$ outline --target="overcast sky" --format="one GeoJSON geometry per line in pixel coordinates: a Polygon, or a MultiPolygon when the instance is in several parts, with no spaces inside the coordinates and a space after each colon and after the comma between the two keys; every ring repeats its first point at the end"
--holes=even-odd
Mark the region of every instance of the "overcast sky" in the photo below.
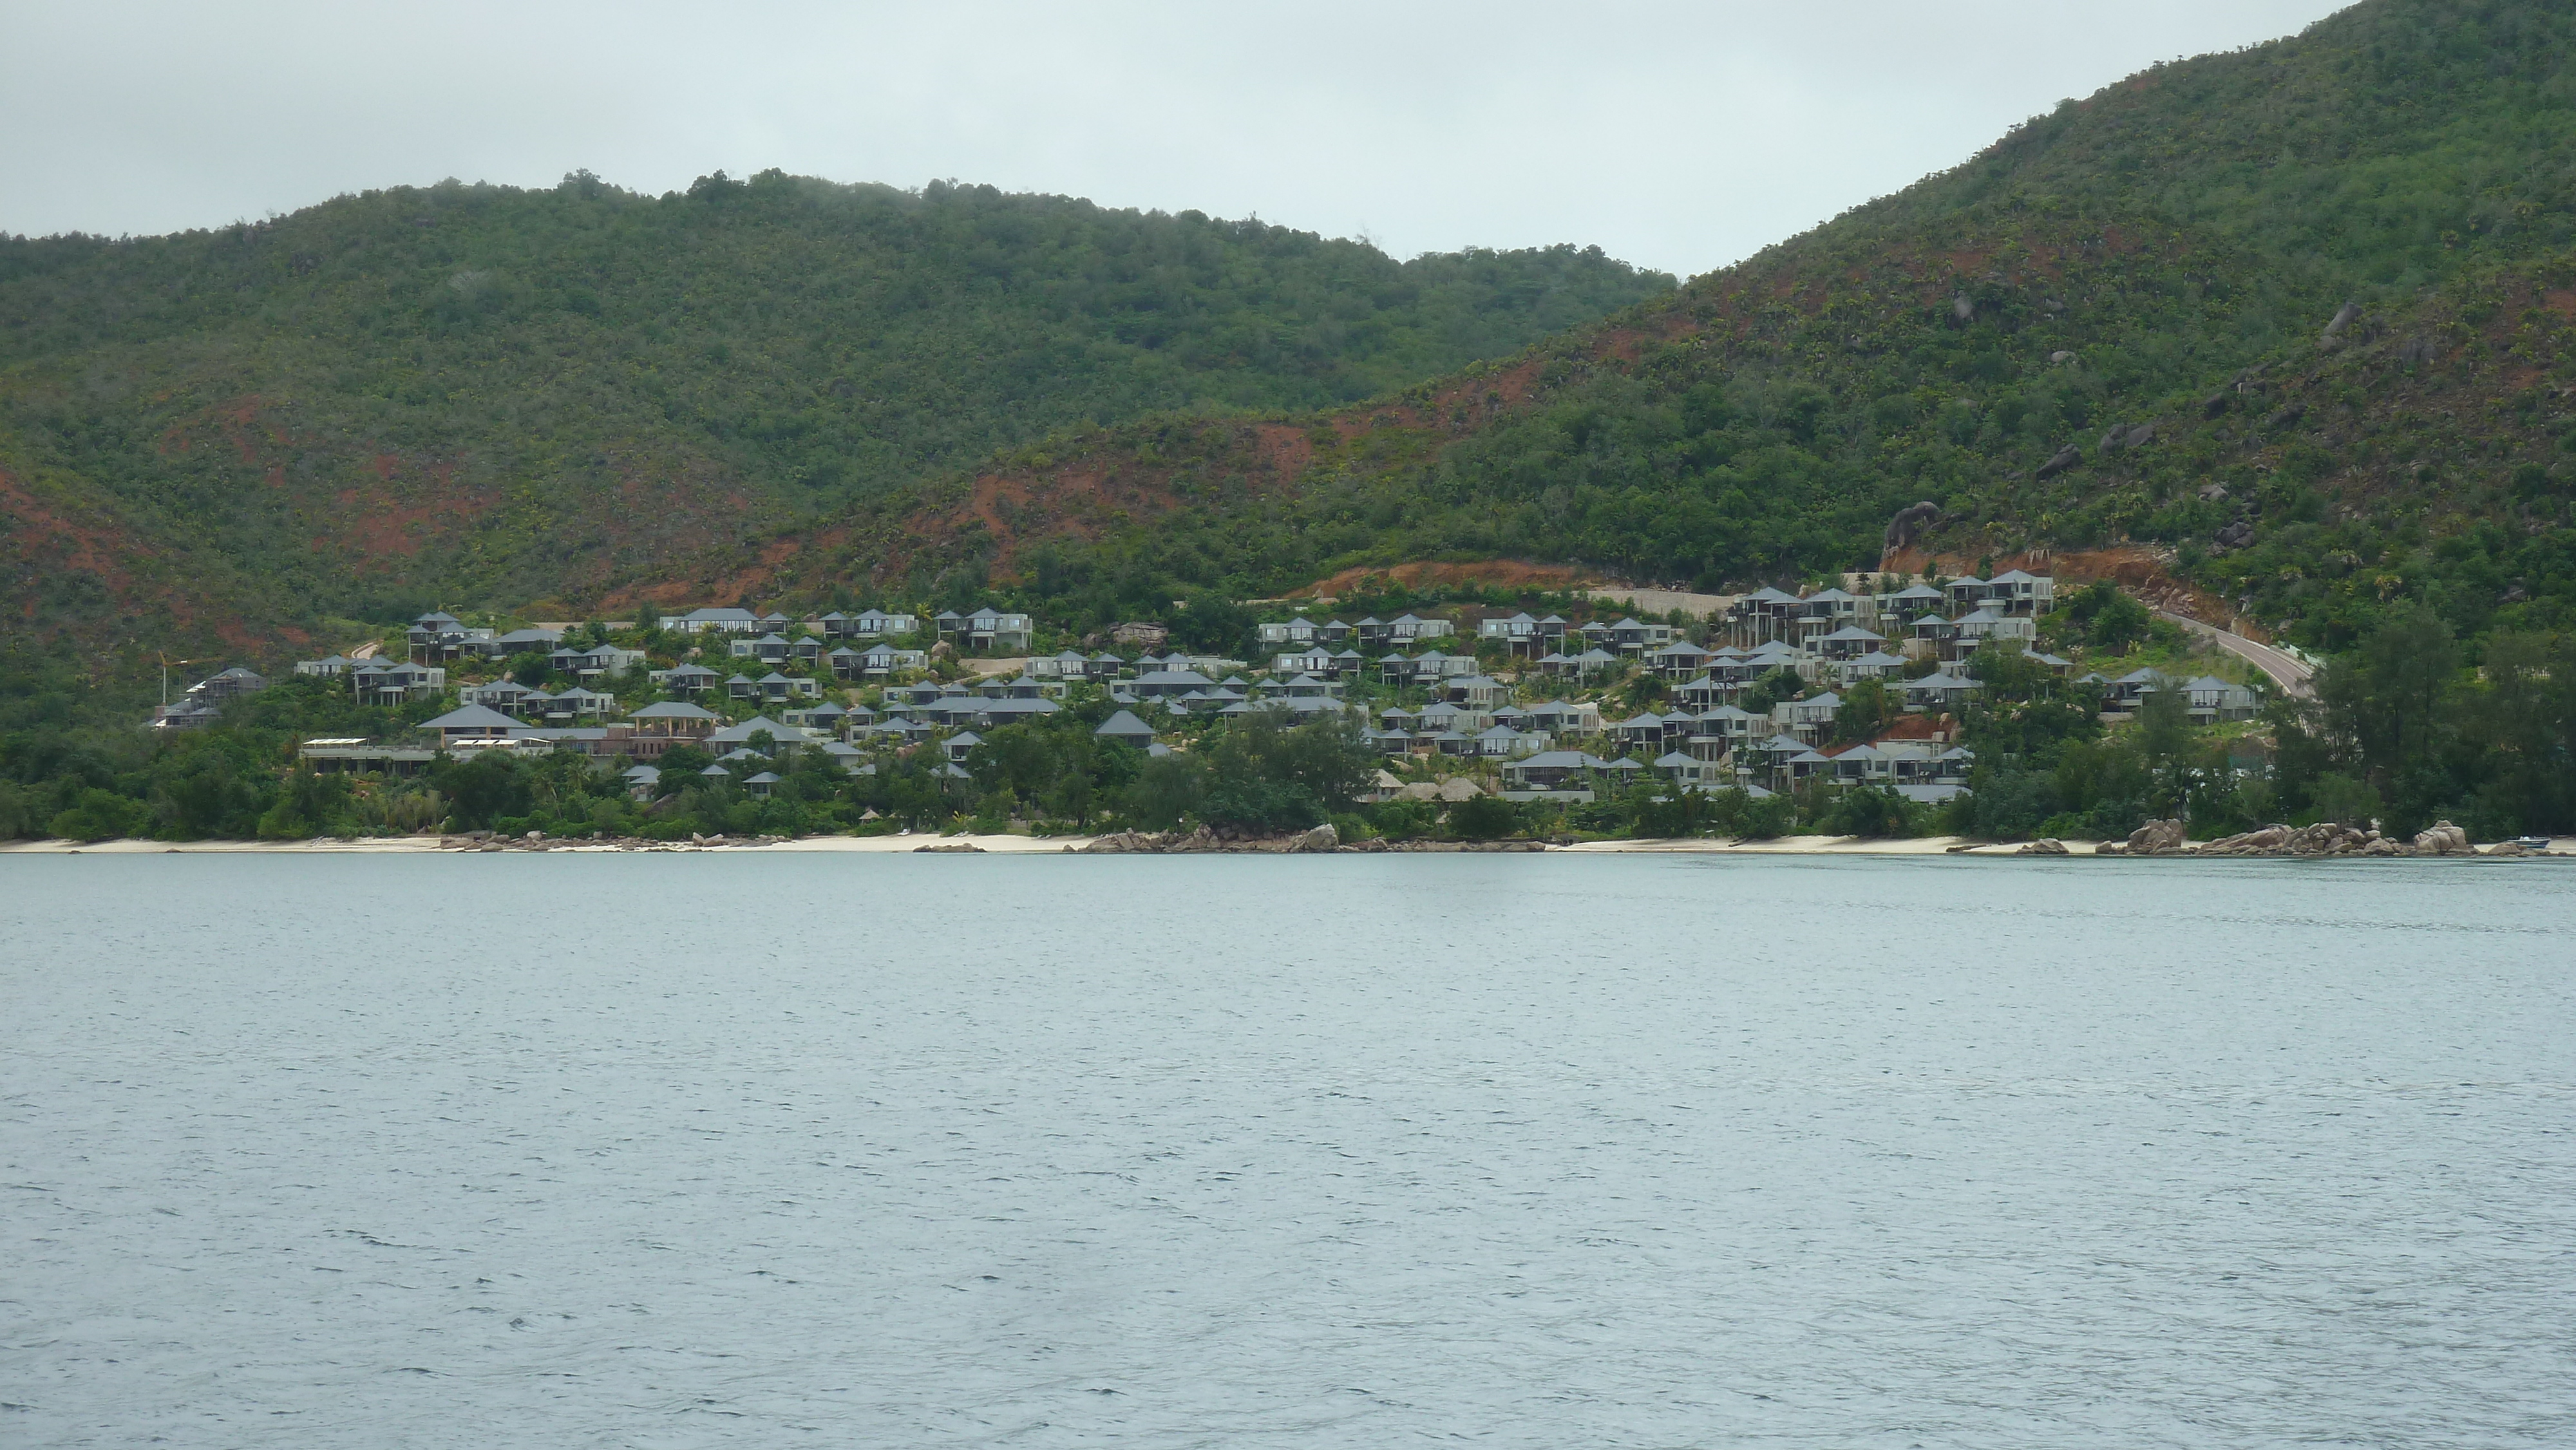
{"type": "Polygon", "coordinates": [[[912,186],[943,176],[1109,204],[1259,217],[1331,235],[1367,236],[1392,252],[1577,241],[1684,276],[1712,269],[1963,158],[2018,120],[2154,62],[2287,35],[2341,6],[2331,0],[1811,0],[1807,3],[1476,3],[1132,4],[590,3],[424,4],[0,0],[0,232],[156,233],[290,211],[342,192],[455,177],[541,187],[585,166],[616,184],[658,193],[720,168],[741,176],[762,168],[912,186]]]}

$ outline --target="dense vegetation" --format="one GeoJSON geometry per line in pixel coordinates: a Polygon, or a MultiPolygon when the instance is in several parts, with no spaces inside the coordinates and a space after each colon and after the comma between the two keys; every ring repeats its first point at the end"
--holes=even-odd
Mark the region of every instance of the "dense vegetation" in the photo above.
{"type": "Polygon", "coordinates": [[[1921,499],[1944,511],[1924,542],[1961,567],[2031,549],[2167,549],[2163,567],[2310,644],[2343,649],[2406,598],[2431,605],[2467,637],[2491,627],[2557,627],[2576,597],[2576,69],[2576,15],[2554,4],[2370,0],[2289,41],[2160,67],[2029,123],[1965,166],[1534,352],[1300,427],[1298,447],[1241,426],[1169,422],[1072,434],[1018,458],[1020,494],[1062,501],[1010,516],[960,507],[960,483],[854,513],[793,562],[749,574],[805,587],[938,563],[1065,589],[1133,574],[1237,594],[1265,594],[1353,564],[1428,557],[1545,558],[1708,587],[1791,580],[1877,564],[1890,515],[1921,499]],[[1105,485],[1134,526],[1095,508],[1105,485]]]}
{"type": "Polygon", "coordinates": [[[805,516],[1062,428],[1167,412],[1318,407],[1380,393],[1595,317],[1672,285],[1585,248],[1441,254],[1399,263],[1370,247],[1252,221],[1115,210],[978,186],[838,186],[768,171],[743,183],[712,175],[681,194],[640,197],[580,174],[548,192],[452,183],[355,195],[258,224],[152,239],[0,238],[0,500],[17,516],[8,601],[34,624],[102,632],[102,612],[182,638],[215,605],[270,623],[525,601],[805,516]]]}
{"type": "MultiPolygon", "coordinates": [[[[322,735],[394,739],[454,696],[389,710],[354,706],[340,683],[292,678],[232,704],[216,729],[153,737],[130,726],[145,700],[129,686],[81,678],[76,650],[18,651],[0,673],[0,836],[294,838],[443,829],[655,837],[975,827],[1063,833],[1205,824],[1267,834],[1331,821],[1348,837],[1917,835],[2119,837],[2146,820],[2180,816],[2203,839],[2273,821],[2376,820],[2394,834],[2452,819],[2481,840],[2576,829],[2576,644],[2567,634],[2501,631],[2480,642],[2478,665],[2434,610],[2404,604],[2323,673],[2315,702],[2272,695],[2260,719],[2194,728],[2168,691],[2123,724],[2105,720],[2100,690],[2073,675],[2242,673],[2108,583],[2095,583],[2041,621],[2041,642],[2077,662],[2054,673],[2017,651],[1990,647],[1952,667],[1983,682],[1960,736],[1978,759],[1969,794],[1944,807],[1915,803],[1892,791],[1810,784],[1784,795],[1676,790],[1649,772],[1585,805],[1360,800],[1382,763],[1418,780],[1481,773],[1471,760],[1381,761],[1358,738],[1356,720],[1297,726],[1284,720],[1171,717],[1141,705],[1176,751],[1150,755],[1092,734],[1114,706],[1096,689],[1078,689],[1059,714],[986,732],[952,772],[944,746],[875,744],[862,770],[808,752],[724,762],[685,745],[660,759],[661,781],[638,799],[612,759],[491,753],[404,778],[319,776],[294,768],[296,743],[322,735]],[[747,778],[772,764],[784,778],[763,794],[747,778]]],[[[1562,594],[1508,595],[1490,588],[1416,591],[1391,583],[1354,598],[1355,613],[1444,612],[1462,603],[1597,617],[1597,605],[1562,594]]],[[[1843,689],[1830,743],[1872,741],[1905,721],[1898,687],[1866,680],[1843,689]]],[[[612,638],[660,666],[726,651],[648,626],[581,629],[575,642],[612,638]]],[[[1595,687],[1609,719],[1668,708],[1667,682],[1627,664],[1595,687]]],[[[1254,653],[1253,611],[1232,604],[1183,611],[1213,650],[1254,653]]],[[[1757,713],[1821,689],[1783,669],[1753,683],[1737,703],[1757,713]]],[[[1426,702],[1423,689],[1361,679],[1349,688],[1362,709],[1426,702]]],[[[505,673],[539,689],[571,684],[534,653],[468,673],[505,673]]],[[[602,681],[624,714],[663,696],[642,671],[602,681]]],[[[1056,617],[1041,621],[1039,650],[1074,642],[1056,617]]],[[[1508,669],[1499,646],[1478,647],[1487,669],[1508,669]]],[[[1617,754],[1605,738],[1563,742],[1617,754]]]]}
{"type": "MultiPolygon", "coordinates": [[[[214,625],[187,600],[248,599],[275,618],[394,611],[440,579],[485,590],[482,602],[1020,603],[1075,633],[1142,616],[1210,646],[1241,632],[1243,604],[1346,568],[1424,558],[1545,560],[1708,587],[1807,580],[1881,564],[1891,514],[1925,500],[1936,516],[1896,559],[1956,571],[2053,551],[2061,576],[2108,571],[2335,656],[2314,709],[2275,702],[2266,769],[2145,722],[2108,735],[2065,687],[2009,671],[1970,731],[1983,766],[1966,828],[2087,833],[2179,808],[2202,824],[2336,812],[2461,819],[2482,834],[2576,826],[2576,665],[2576,11],[2535,0],[2367,0],[2290,40],[2154,69],[2033,120],[1967,163],[1667,296],[1615,264],[1572,252],[1388,262],[1363,248],[1257,227],[938,187],[915,196],[765,177],[646,200],[576,177],[551,194],[455,187],[357,197],[258,228],[134,245],[81,239],[0,245],[0,505],[16,513],[14,595],[38,622],[106,616],[141,635],[214,625]],[[1508,358],[1508,341],[1633,301],[1626,310],[1508,358]],[[818,522],[763,535],[754,526],[846,500],[818,522]]],[[[2073,627],[2098,647],[2136,642],[2145,611],[2101,598],[2073,627]]],[[[1623,804],[1740,817],[1759,802],[1623,804]]],[[[1797,803],[1808,824],[1859,805],[1797,803]]]]}

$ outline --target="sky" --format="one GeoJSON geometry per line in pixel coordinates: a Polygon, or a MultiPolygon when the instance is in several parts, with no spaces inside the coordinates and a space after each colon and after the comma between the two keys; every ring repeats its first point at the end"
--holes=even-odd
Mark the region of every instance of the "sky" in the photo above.
{"type": "Polygon", "coordinates": [[[733,3],[323,3],[0,0],[0,233],[155,234],[289,212],[341,193],[448,178],[545,187],[577,168],[638,191],[678,190],[699,174],[764,170],[911,186],[941,178],[1087,197],[1103,205],[1199,211],[1369,239],[1392,253],[1577,242],[1683,277],[1715,269],[1963,159],[2021,120],[2156,62],[2290,35],[2341,6],[2328,0],[1838,0],[1671,3],[1213,3],[877,4],[750,0],[733,3]]]}

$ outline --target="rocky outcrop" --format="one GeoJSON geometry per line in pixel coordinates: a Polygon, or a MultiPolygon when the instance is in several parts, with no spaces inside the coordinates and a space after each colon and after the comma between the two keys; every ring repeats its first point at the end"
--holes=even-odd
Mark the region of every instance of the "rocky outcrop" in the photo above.
{"type": "Polygon", "coordinates": [[[1306,854],[1330,852],[1341,848],[1337,830],[1329,822],[1306,831],[1280,836],[1258,836],[1235,828],[1201,826],[1189,832],[1118,832],[1098,837],[1079,849],[1086,854],[1270,853],[1282,854],[1306,854]]]}
{"type": "Polygon", "coordinates": [[[1884,548],[1889,551],[1910,546],[1923,530],[1941,519],[1942,510],[1932,501],[1920,501],[1894,514],[1885,529],[1884,548]]]}
{"type": "Polygon", "coordinates": [[[1077,848],[1083,854],[1117,854],[1167,850],[1168,835],[1130,831],[1121,831],[1102,835],[1077,848]]]}
{"type": "Polygon", "coordinates": [[[2348,300],[2335,314],[2322,330],[2320,337],[2320,345],[2332,345],[2361,313],[2361,304],[2356,300],[2348,300]]]}
{"type": "MultiPolygon", "coordinates": [[[[2181,821],[2150,821],[2123,843],[2106,843],[2096,849],[2100,855],[2186,855],[2200,857],[2379,857],[2508,856],[2532,854],[2526,847],[2510,842],[2478,850],[2471,845],[2464,830],[2444,820],[2407,841],[2388,837],[2374,829],[2346,823],[2322,822],[2303,827],[2274,824],[2194,846],[2187,845],[2181,821]]],[[[2047,854],[2044,841],[2024,846],[2020,854],[2047,854]]]]}
{"type": "Polygon", "coordinates": [[[1310,853],[1329,852],[1337,849],[1340,843],[1337,829],[1328,822],[1317,826],[1301,834],[1291,838],[1285,849],[1291,853],[1310,853]]]}
{"type": "Polygon", "coordinates": [[[2438,822],[2416,836],[2413,843],[2414,853],[2420,855],[2465,855],[2471,853],[2471,845],[2464,830],[2445,820],[2438,822]]]}
{"type": "Polygon", "coordinates": [[[2041,838],[2021,846],[2016,854],[2025,855],[2041,855],[2068,856],[2070,852],[2063,842],[2054,838],[2041,838]]]}
{"type": "Polygon", "coordinates": [[[2064,447],[2038,468],[2035,474],[2035,479],[2046,480],[2073,467],[2081,461],[2081,451],[2071,444],[2064,447]]]}
{"type": "Polygon", "coordinates": [[[2125,843],[2124,854],[2141,855],[2178,853],[2187,847],[2188,841],[2185,823],[2178,819],[2150,820],[2137,828],[2125,843]]]}
{"type": "Polygon", "coordinates": [[[2390,848],[2377,854],[2395,854],[2395,843],[2384,842],[2377,831],[2334,822],[2324,822],[2298,828],[2276,824],[2210,842],[2198,848],[2198,855],[2257,855],[2320,856],[2370,854],[2374,847],[2385,845],[2390,848]]]}
{"type": "Polygon", "coordinates": [[[2100,441],[2097,452],[2107,455],[2127,449],[2136,449],[2152,441],[2155,435],[2155,425],[2149,423],[2126,427],[2114,427],[2105,433],[2100,441]]]}

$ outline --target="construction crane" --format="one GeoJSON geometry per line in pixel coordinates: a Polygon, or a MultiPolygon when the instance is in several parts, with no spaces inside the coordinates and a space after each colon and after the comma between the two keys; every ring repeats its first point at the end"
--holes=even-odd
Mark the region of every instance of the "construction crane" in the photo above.
{"type": "Polygon", "coordinates": [[[165,712],[168,705],[168,669],[174,665],[185,666],[212,661],[208,658],[200,658],[173,660],[164,654],[156,653],[159,659],[161,675],[161,704],[165,712]]]}

